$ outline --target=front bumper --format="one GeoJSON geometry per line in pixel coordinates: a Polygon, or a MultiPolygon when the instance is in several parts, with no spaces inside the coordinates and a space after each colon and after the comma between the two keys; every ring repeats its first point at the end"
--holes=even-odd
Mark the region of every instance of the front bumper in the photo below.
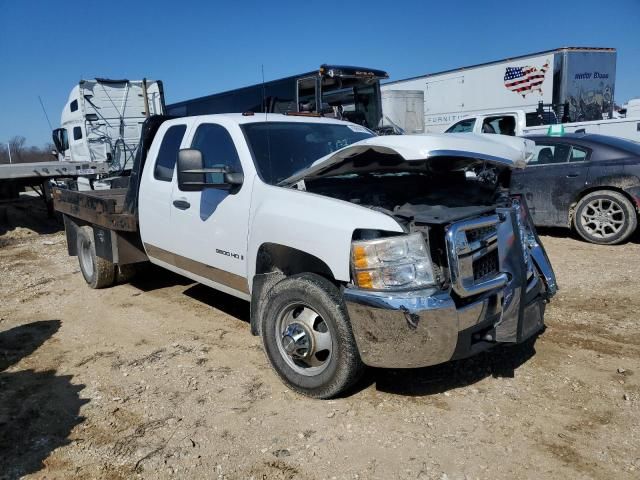
{"type": "MultiPolygon", "coordinates": [[[[454,276],[454,284],[449,291],[431,289],[409,292],[375,292],[345,287],[343,293],[359,352],[364,363],[371,366],[389,368],[412,368],[429,366],[472,355],[500,343],[520,343],[542,330],[546,301],[556,293],[557,287],[554,273],[533,226],[527,232],[519,227],[518,208],[500,209],[495,217],[487,217],[497,228],[497,245],[499,261],[499,271],[494,280],[473,284],[473,273],[468,281],[462,275],[454,276]],[[526,245],[526,257],[522,245],[526,245]]],[[[485,220],[481,219],[472,222],[483,227],[485,220]]],[[[455,269],[463,275],[467,270],[456,266],[455,269]]]]}
{"type": "MultiPolygon", "coordinates": [[[[363,362],[370,366],[388,368],[412,368],[430,366],[473,355],[496,345],[496,331],[501,325],[504,297],[501,292],[488,293],[459,309],[449,293],[435,290],[424,290],[394,295],[366,292],[357,289],[345,288],[344,296],[357,345],[363,362]]],[[[543,316],[546,302],[543,283],[536,276],[528,289],[522,311],[518,319],[523,333],[517,341],[523,341],[543,329],[543,316]]]]}

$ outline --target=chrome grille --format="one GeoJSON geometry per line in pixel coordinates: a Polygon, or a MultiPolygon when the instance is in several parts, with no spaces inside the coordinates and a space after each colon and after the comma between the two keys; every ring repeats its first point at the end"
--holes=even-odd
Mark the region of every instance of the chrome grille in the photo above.
{"type": "Polygon", "coordinates": [[[447,231],[446,239],[452,286],[457,294],[464,297],[477,294],[503,286],[507,281],[507,274],[499,272],[499,258],[497,233],[500,220],[497,214],[470,220],[466,220],[452,224],[447,231]]]}
{"type": "Polygon", "coordinates": [[[479,228],[466,231],[467,239],[471,243],[484,240],[491,236],[495,236],[497,232],[495,225],[488,226],[479,228]]]}
{"type": "Polygon", "coordinates": [[[473,273],[475,281],[483,280],[498,274],[499,268],[499,261],[497,248],[491,252],[473,261],[473,273]]]}

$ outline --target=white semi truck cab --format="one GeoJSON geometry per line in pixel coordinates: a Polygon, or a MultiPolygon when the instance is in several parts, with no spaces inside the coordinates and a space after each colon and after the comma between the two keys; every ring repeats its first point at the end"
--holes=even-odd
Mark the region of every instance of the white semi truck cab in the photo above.
{"type": "Polygon", "coordinates": [[[142,124],[151,115],[159,115],[164,113],[164,96],[162,82],[153,80],[117,80],[97,78],[88,80],[81,80],[72,90],[61,114],[61,127],[52,131],[54,144],[60,161],[81,162],[98,162],[107,164],[112,172],[119,171],[133,162],[140,137],[142,124]]]}
{"type": "Polygon", "coordinates": [[[246,113],[173,118],[151,117],[145,124],[141,144],[127,188],[88,192],[55,190],[55,207],[64,214],[69,253],[78,256],[81,270],[89,286],[100,289],[130,276],[138,263],[148,261],[251,303],[251,332],[262,337],[267,358],[281,379],[295,391],[317,398],[333,397],[356,383],[366,366],[401,368],[424,367],[475,354],[499,344],[524,342],[542,330],[545,305],[557,290],[554,274],[522,199],[508,194],[511,169],[524,167],[534,145],[524,139],[467,135],[399,136],[378,137],[359,125],[338,120],[292,115],[246,113]]]}

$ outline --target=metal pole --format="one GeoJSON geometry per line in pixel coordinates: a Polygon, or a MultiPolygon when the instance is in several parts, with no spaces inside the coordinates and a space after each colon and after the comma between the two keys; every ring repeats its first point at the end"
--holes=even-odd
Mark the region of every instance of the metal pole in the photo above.
{"type": "Polygon", "coordinates": [[[10,164],[12,163],[12,159],[11,154],[10,145],[11,144],[7,143],[7,147],[9,155],[10,164]]]}
{"type": "Polygon", "coordinates": [[[146,118],[149,118],[150,114],[149,101],[148,97],[147,82],[146,78],[143,78],[142,86],[143,90],[144,102],[144,113],[146,118]]]}

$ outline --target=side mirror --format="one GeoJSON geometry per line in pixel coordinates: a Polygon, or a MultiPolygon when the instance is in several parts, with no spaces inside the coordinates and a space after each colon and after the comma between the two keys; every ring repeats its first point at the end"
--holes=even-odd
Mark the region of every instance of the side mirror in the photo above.
{"type": "Polygon", "coordinates": [[[208,168],[204,168],[204,160],[201,151],[196,149],[183,149],[178,152],[177,167],[177,177],[179,190],[184,191],[200,191],[206,188],[216,188],[225,190],[229,190],[241,186],[244,180],[243,174],[239,172],[232,172],[228,166],[208,168]]]}
{"type": "Polygon", "coordinates": [[[88,113],[90,114],[86,114],[85,117],[86,121],[90,122],[94,122],[99,120],[99,118],[97,114],[93,113],[88,113]]]}

